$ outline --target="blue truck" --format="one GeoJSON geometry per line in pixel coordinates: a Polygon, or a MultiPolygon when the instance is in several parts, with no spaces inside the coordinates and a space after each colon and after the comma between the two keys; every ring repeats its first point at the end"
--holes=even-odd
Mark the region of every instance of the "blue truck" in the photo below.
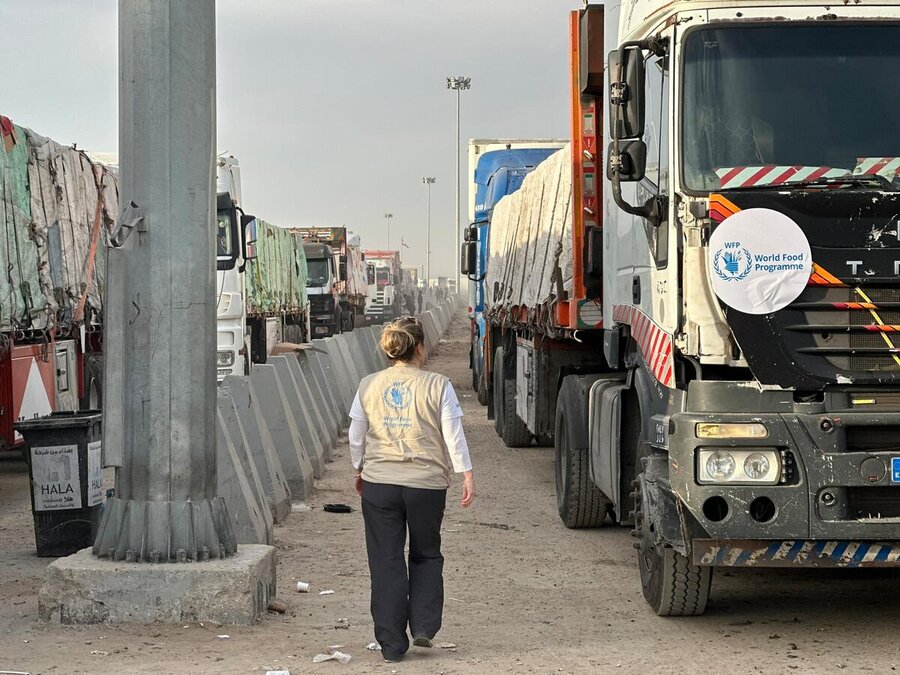
{"type": "Polygon", "coordinates": [[[469,189],[469,225],[465,240],[477,242],[474,269],[466,270],[469,281],[468,304],[471,337],[470,360],[473,387],[478,394],[478,400],[483,406],[488,404],[488,388],[484,378],[484,348],[485,322],[483,317],[484,303],[484,279],[488,265],[487,254],[490,231],[490,221],[493,208],[502,198],[518,190],[527,175],[541,162],[565,145],[565,141],[550,139],[471,139],[469,143],[469,174],[472,178],[469,189]]]}

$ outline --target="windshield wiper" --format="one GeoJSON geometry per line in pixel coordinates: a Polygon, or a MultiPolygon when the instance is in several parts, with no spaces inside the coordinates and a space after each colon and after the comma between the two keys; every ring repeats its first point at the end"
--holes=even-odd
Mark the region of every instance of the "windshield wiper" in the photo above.
{"type": "Polygon", "coordinates": [[[742,187],[728,188],[732,190],[788,190],[799,187],[827,187],[839,185],[851,185],[863,187],[871,187],[890,192],[897,191],[897,186],[885,176],[878,174],[849,174],[842,176],[822,177],[810,180],[790,181],[778,184],[761,184],[742,187]]]}

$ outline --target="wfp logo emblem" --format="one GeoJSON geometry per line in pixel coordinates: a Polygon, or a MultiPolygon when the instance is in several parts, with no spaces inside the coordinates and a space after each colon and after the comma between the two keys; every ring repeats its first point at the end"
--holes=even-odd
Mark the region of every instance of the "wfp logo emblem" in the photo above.
{"type": "Polygon", "coordinates": [[[407,409],[412,404],[412,392],[406,385],[399,381],[391,384],[383,393],[383,401],[389,407],[399,411],[407,409]]]}
{"type": "Polygon", "coordinates": [[[727,281],[737,281],[745,279],[750,273],[752,268],[752,255],[748,249],[741,247],[740,242],[726,242],[722,248],[716,251],[713,260],[713,270],[720,279],[727,281]]]}

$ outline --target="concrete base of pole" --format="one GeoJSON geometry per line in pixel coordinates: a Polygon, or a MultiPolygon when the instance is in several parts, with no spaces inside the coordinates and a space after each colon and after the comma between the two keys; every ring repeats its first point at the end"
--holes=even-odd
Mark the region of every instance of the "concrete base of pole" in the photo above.
{"type": "Polygon", "coordinates": [[[55,561],[48,566],[38,599],[39,616],[43,621],[65,624],[128,623],[147,624],[157,622],[169,623],[212,622],[223,624],[250,624],[258,621],[276,592],[275,548],[263,545],[242,545],[233,557],[199,563],[135,565],[94,558],[89,548],[55,561]]]}

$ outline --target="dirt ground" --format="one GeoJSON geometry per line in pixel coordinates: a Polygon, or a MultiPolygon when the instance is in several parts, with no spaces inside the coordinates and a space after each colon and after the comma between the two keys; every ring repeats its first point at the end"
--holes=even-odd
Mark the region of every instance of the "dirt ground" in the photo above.
{"type": "Polygon", "coordinates": [[[359,503],[352,491],[348,448],[342,443],[306,512],[293,513],[276,531],[279,597],[289,606],[285,615],[268,614],[256,627],[182,625],[62,627],[38,623],[36,596],[47,560],[35,557],[25,467],[20,461],[0,460],[0,670],[39,673],[237,673],[288,670],[292,673],[676,673],[889,672],[900,663],[900,574],[892,572],[762,571],[717,574],[707,615],[689,619],[657,619],[644,604],[629,533],[616,528],[584,531],[565,530],[555,514],[552,449],[509,450],[499,441],[467,382],[467,326],[459,316],[429,367],[453,378],[465,412],[465,429],[472,451],[479,497],[472,509],[459,508],[459,484],[453,487],[444,527],[446,602],[443,628],[436,642],[458,645],[453,649],[413,650],[401,664],[386,664],[365,646],[373,640],[361,514],[326,514],[320,507],[327,502],[359,503]],[[312,664],[313,657],[335,645],[352,656],[352,662],[312,664]],[[300,594],[293,590],[298,580],[311,582],[312,593],[300,594]]]}

